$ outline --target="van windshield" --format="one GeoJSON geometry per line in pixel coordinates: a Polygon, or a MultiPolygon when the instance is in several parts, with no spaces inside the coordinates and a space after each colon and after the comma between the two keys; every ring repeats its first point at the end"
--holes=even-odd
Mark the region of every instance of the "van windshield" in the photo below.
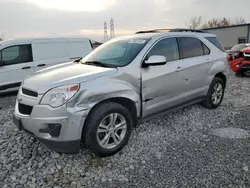
{"type": "Polygon", "coordinates": [[[92,52],[80,61],[83,63],[94,62],[98,62],[111,67],[120,67],[125,66],[132,62],[134,59],[144,47],[148,42],[151,39],[147,38],[134,38],[130,39],[126,38],[127,39],[114,39],[105,43],[92,52]]]}

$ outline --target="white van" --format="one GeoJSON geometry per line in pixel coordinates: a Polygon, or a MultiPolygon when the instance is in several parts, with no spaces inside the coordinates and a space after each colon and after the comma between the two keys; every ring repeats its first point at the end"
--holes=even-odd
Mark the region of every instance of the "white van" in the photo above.
{"type": "Polygon", "coordinates": [[[79,58],[84,57],[93,50],[92,44],[89,38],[32,38],[30,39],[23,39],[9,40],[0,42],[0,93],[18,90],[19,87],[23,79],[36,71],[58,64],[67,62],[72,61],[79,58]]]}

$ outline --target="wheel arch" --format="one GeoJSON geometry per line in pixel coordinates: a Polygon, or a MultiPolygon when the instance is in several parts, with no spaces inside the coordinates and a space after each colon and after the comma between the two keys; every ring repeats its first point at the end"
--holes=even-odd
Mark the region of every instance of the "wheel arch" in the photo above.
{"type": "Polygon", "coordinates": [[[123,106],[127,109],[128,109],[128,110],[131,115],[133,122],[133,126],[136,126],[137,124],[137,109],[136,105],[134,101],[128,98],[124,97],[113,97],[111,98],[105,99],[97,103],[92,107],[88,113],[88,114],[92,114],[90,113],[96,108],[102,104],[109,102],[113,102],[119,104],[123,106]]]}
{"type": "Polygon", "coordinates": [[[227,79],[226,75],[221,72],[218,73],[214,76],[220,78],[224,81],[226,87],[227,79]]]}

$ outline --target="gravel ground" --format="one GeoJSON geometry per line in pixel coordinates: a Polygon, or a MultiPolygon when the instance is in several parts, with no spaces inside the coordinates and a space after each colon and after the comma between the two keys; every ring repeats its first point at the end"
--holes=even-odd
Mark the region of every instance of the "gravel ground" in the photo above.
{"type": "Polygon", "coordinates": [[[132,187],[226,187],[250,187],[250,121],[249,117],[250,91],[249,78],[237,78],[232,75],[229,80],[225,98],[220,108],[212,111],[203,108],[198,104],[143,123],[134,130],[129,143],[123,151],[111,157],[99,159],[83,148],[80,153],[74,155],[58,154],[47,149],[37,141],[26,134],[18,131],[12,123],[12,115],[14,107],[15,96],[0,98],[0,104],[3,108],[0,113],[0,187],[14,187],[18,188],[29,187],[33,188],[38,187],[48,188],[53,187],[57,188],[62,187],[132,187]]]}

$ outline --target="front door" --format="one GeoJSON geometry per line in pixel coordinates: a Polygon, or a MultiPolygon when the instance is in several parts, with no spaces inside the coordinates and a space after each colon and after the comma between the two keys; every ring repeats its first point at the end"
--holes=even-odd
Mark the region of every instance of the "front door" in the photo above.
{"type": "Polygon", "coordinates": [[[185,81],[182,75],[182,71],[180,68],[182,63],[179,59],[179,53],[178,46],[176,38],[165,38],[156,43],[146,56],[146,59],[153,55],[162,55],[166,57],[167,61],[165,65],[154,66],[150,66],[146,68],[141,68],[142,82],[142,90],[143,112],[143,117],[154,114],[177,105],[183,102],[181,97],[185,91],[185,81]]]}
{"type": "Polygon", "coordinates": [[[21,83],[23,79],[29,75],[30,74],[34,72],[34,68],[32,56],[31,46],[32,45],[29,44],[10,46],[9,47],[3,48],[0,52],[0,60],[1,60],[5,61],[5,65],[0,67],[0,93],[15,90],[17,90],[21,83]]]}

